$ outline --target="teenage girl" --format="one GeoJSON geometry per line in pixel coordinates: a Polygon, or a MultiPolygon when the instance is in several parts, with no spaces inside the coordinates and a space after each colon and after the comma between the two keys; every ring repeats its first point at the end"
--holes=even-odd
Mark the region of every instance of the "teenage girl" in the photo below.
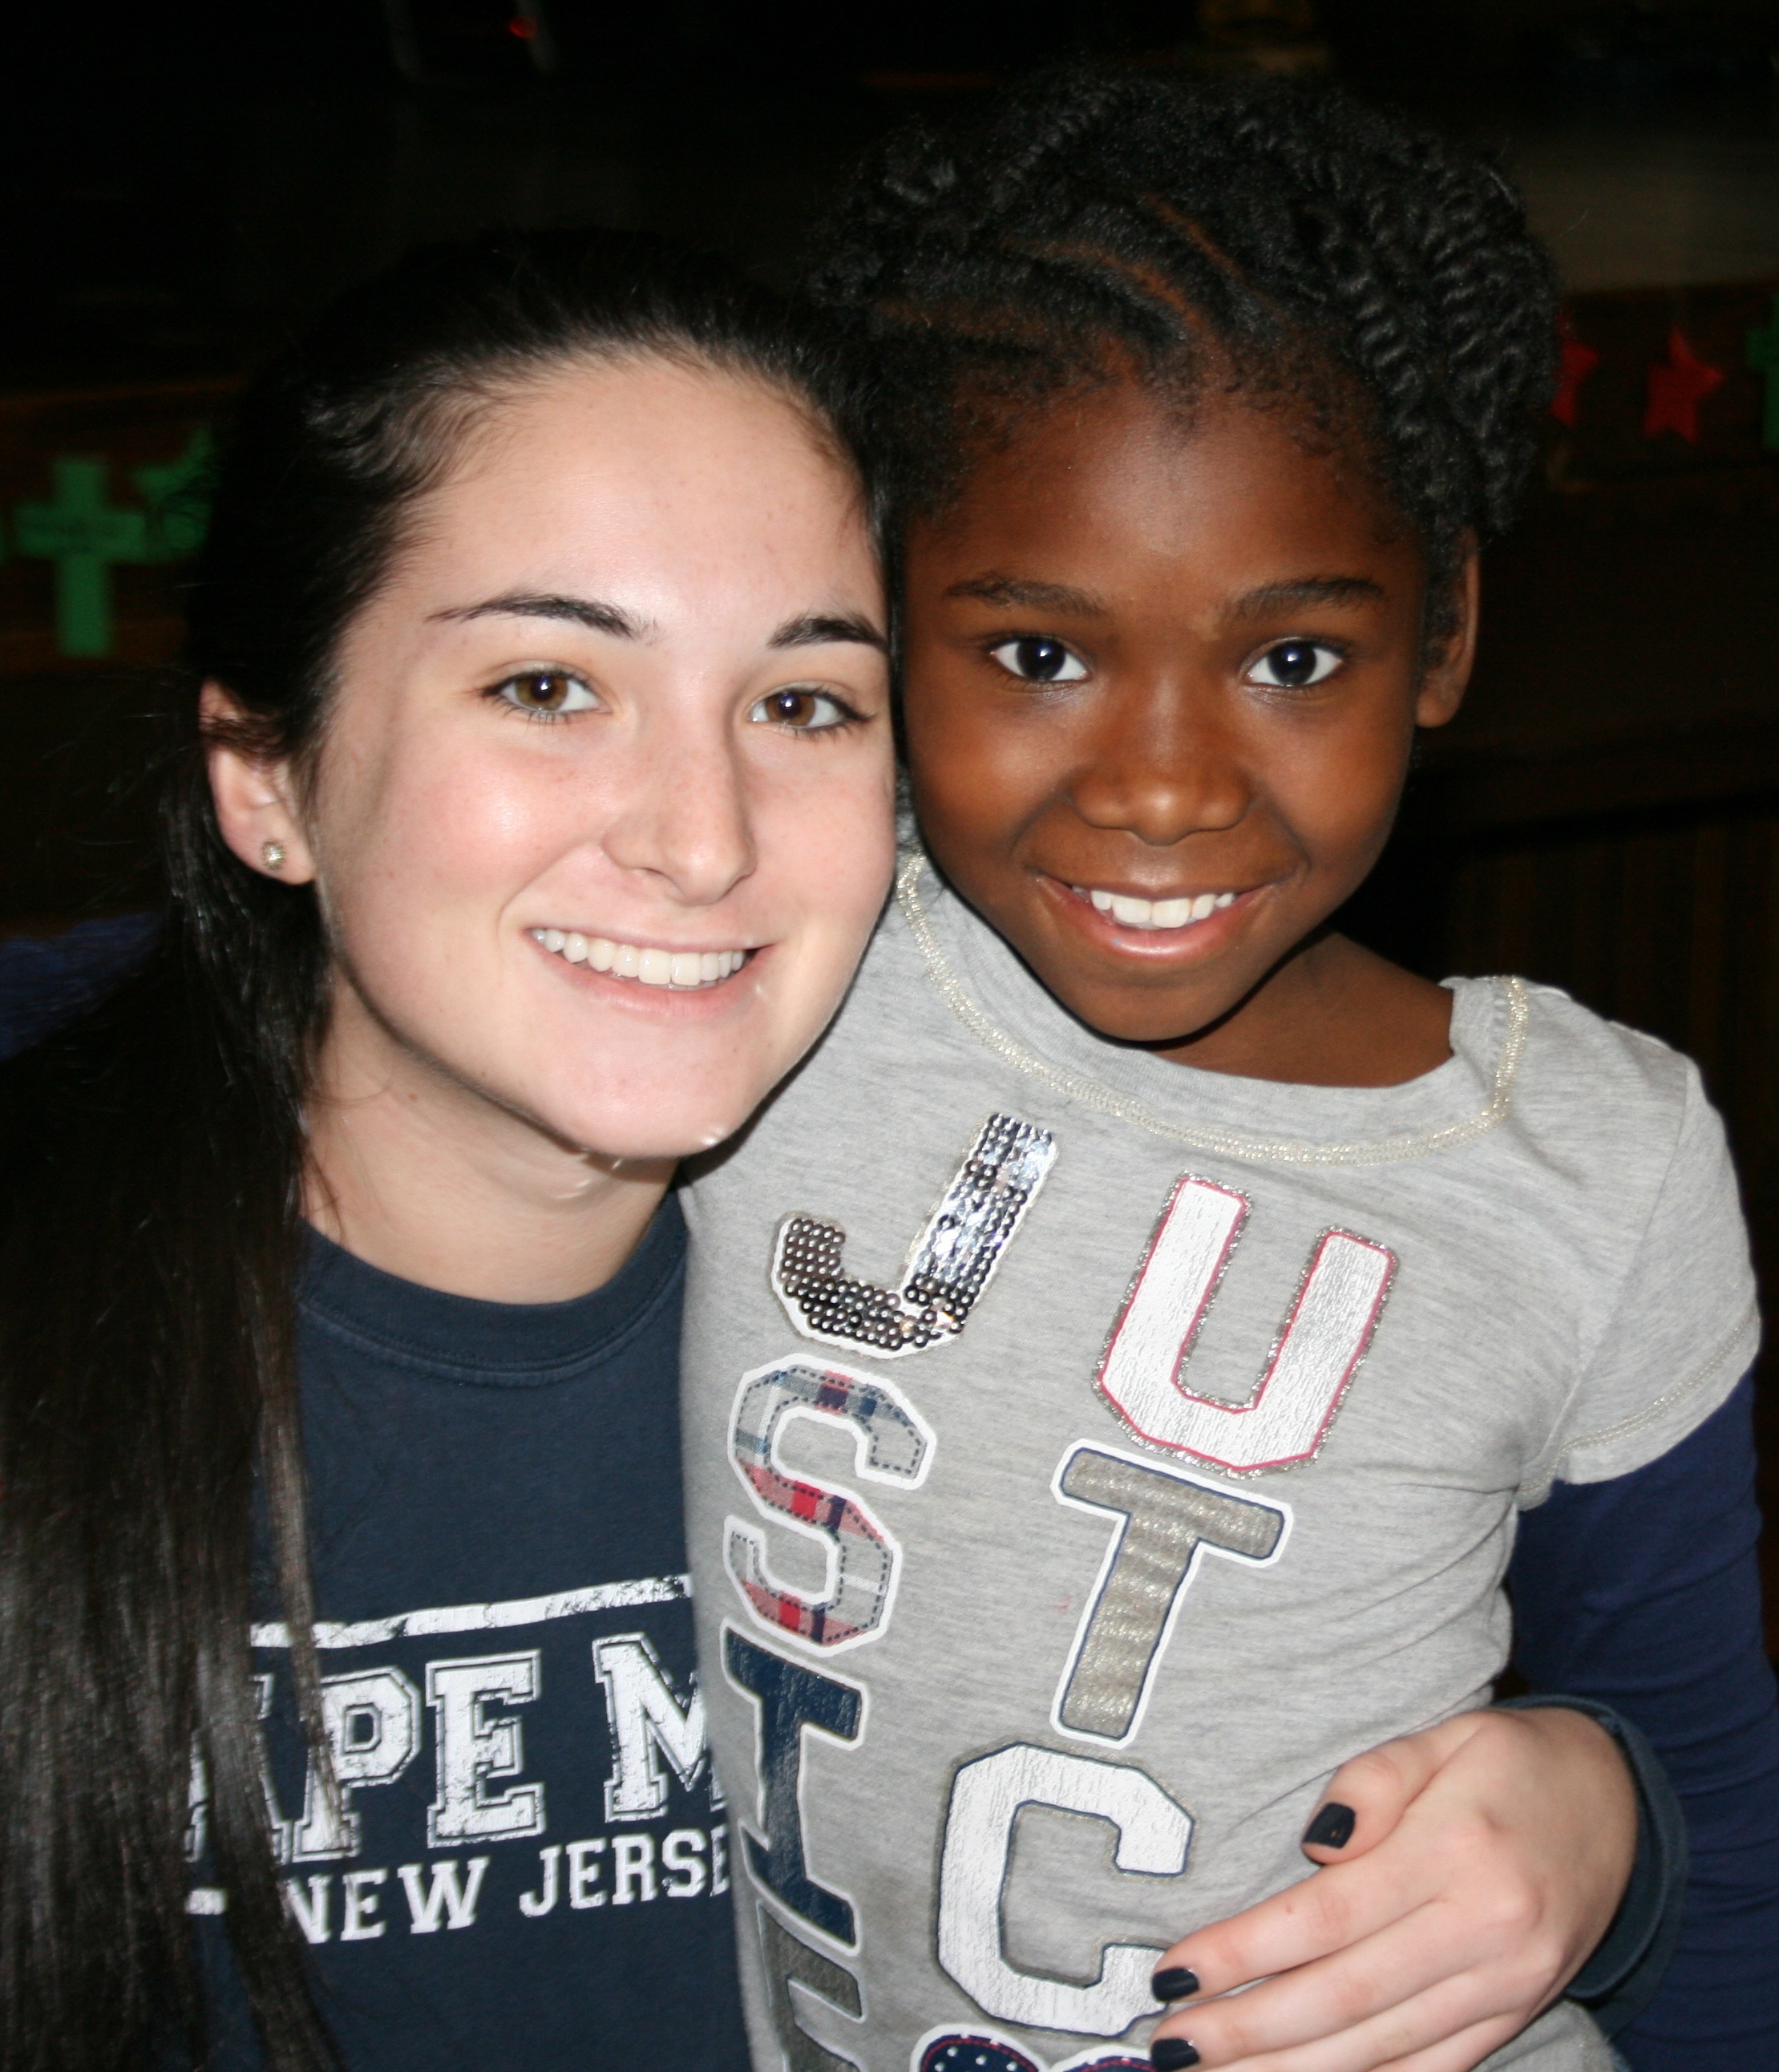
{"type": "MultiPolygon", "coordinates": [[[[65,2072],[200,2059],[214,2067],[651,2066],[735,2072],[743,2054],[732,1960],[726,1821],[706,1772],[683,1576],[675,1393],[681,1225],[665,1190],[673,1157],[727,1136],[813,1038],[836,1002],[888,888],[893,846],[882,596],[845,433],[847,393],[824,347],[768,298],[655,248],[598,236],[496,240],[418,260],[347,299],[245,399],[191,605],[190,707],[166,800],[172,903],[148,962],[123,989],[0,1074],[0,2063],[65,2072]]],[[[1630,1829],[1621,1765],[1581,1719],[1543,1747],[1531,1780],[1502,1766],[1504,1720],[1458,1749],[1427,1736],[1348,1774],[1364,1843],[1408,1799],[1404,1857],[1374,1851],[1355,1889],[1395,1906],[1410,1861],[1446,1909],[1441,1951],[1456,1969],[1496,1962],[1503,1911],[1547,1902],[1524,1952],[1594,1941],[1624,1885],[1630,1829]],[[1548,1836],[1579,1804],[1602,1832],[1553,1871],[1548,1836]]],[[[74,939],[7,960],[35,997],[0,1001],[6,1021],[68,1018],[56,976],[108,946],[74,939]]]]}
{"type": "Polygon", "coordinates": [[[641,243],[569,236],[433,254],[353,295],[246,397],[190,606],[191,713],[167,799],[172,900],[154,955],[133,981],[0,1077],[5,1244],[0,1252],[0,2062],[11,2067],[277,2066],[580,2068],[627,2063],[742,2072],[724,1816],[705,1763],[684,1581],[674,1380],[684,1228],[665,1190],[677,1155],[729,1133],[823,1026],[889,886],[892,789],[881,587],[832,360],[771,298],[641,243]]]}
{"type": "Polygon", "coordinates": [[[1334,921],[1387,838],[1416,734],[1457,710],[1477,634],[1477,550],[1510,520],[1549,392],[1555,314],[1551,269],[1498,175],[1337,98],[1066,70],[1016,90],[966,142],[899,138],[863,174],[815,278],[873,356],[900,558],[908,767],[922,843],[836,1026],[753,1128],[689,1190],[695,1260],[684,1363],[692,1550],[713,1744],[762,1898],[744,1915],[757,2048],[785,2065],[1004,2072],[1123,2066],[1164,2001],[1153,2063],[1337,2072],[1355,2065],[1601,2066],[1606,2046],[1584,2008],[1481,1969],[1454,1980],[1428,1961],[1428,1914],[1354,1904],[1345,1867],[1301,1883],[1303,1834],[1335,1863],[1346,1823],[1324,1804],[1330,1770],[1384,1733],[1474,1716],[1509,1655],[1509,1564],[1530,1680],[1619,1696],[1670,1751],[1692,1816],[1692,1897],[1671,1988],[1625,2034],[1633,2065],[1699,2071],[1779,2062],[1779,1725],[1757,1618],[1747,1371],[1758,1340],[1747,1245],[1721,1128],[1685,1059],[1519,980],[1422,980],[1341,935],[1334,921]],[[1172,1934],[1262,1901],[1239,1928],[1172,1934]]]}

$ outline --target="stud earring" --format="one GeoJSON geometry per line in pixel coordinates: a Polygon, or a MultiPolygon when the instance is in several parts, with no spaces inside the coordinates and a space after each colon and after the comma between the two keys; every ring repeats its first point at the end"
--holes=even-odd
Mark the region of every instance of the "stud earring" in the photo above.
{"type": "Polygon", "coordinates": [[[281,868],[286,860],[286,851],[283,845],[275,841],[268,840],[261,845],[261,856],[265,866],[269,870],[275,871],[281,868]]]}

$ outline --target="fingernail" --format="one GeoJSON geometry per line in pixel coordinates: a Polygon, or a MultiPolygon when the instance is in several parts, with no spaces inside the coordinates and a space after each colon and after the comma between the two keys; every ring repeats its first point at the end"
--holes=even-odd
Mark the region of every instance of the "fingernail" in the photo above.
{"type": "Polygon", "coordinates": [[[1354,1808],[1337,1802],[1329,1802],[1321,1807],[1304,1832],[1303,1840],[1304,1844],[1339,1849],[1347,1845],[1355,1831],[1357,1816],[1354,1808]]]}
{"type": "Polygon", "coordinates": [[[1172,1967],[1156,1971],[1152,1978],[1152,1991],[1157,2001],[1170,2003],[1194,1995],[1200,1990],[1200,1981],[1194,1971],[1184,1967],[1172,1967]]]}
{"type": "Polygon", "coordinates": [[[1200,2064],[1200,2054],[1194,2045],[1182,2037],[1166,2037],[1157,2040],[1152,2046],[1150,2058],[1156,2072],[1186,2072],[1186,2069],[1200,2064]]]}

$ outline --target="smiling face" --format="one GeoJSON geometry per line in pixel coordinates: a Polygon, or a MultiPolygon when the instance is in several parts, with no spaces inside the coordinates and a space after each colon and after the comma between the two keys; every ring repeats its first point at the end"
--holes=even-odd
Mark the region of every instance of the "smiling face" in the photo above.
{"type": "Polygon", "coordinates": [[[1194,1063],[1272,1076],[1325,1077],[1296,1019],[1351,950],[1314,935],[1370,871],[1389,832],[1416,725],[1440,725],[1456,709],[1469,660],[1468,583],[1461,630],[1431,661],[1424,652],[1422,554],[1346,463],[1298,440],[1284,415],[1224,397],[1205,405],[1189,429],[1139,387],[1122,383],[1054,405],[973,471],[956,504],[910,535],[906,563],[907,740],[916,806],[930,852],[954,884],[1072,1012],[1103,1034],[1165,1048],[1185,1045],[1194,1063]]]}
{"type": "MultiPolygon", "coordinates": [[[[660,1159],[712,1145],[734,1130],[816,1037],[836,1005],[884,898],[893,857],[891,763],[881,585],[855,481],[793,405],[750,379],[648,360],[566,368],[493,409],[446,481],[414,512],[411,540],[345,638],[318,765],[299,796],[282,878],[315,877],[338,968],[320,1079],[332,1091],[376,1088],[461,1118],[622,1159],[660,1159]]],[[[257,864],[261,825],[234,822],[220,783],[224,823],[240,853],[257,864]]]]}

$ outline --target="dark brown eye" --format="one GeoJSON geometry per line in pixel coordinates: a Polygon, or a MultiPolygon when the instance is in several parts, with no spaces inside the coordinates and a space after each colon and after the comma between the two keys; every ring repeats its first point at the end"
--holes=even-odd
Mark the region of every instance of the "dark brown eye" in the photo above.
{"type": "Polygon", "coordinates": [[[516,709],[535,717],[552,718],[594,707],[597,701],[587,684],[564,669],[538,669],[520,672],[495,687],[495,694],[516,709]]]}
{"type": "Polygon", "coordinates": [[[1260,657],[1250,672],[1250,680],[1268,688],[1301,689],[1324,680],[1335,672],[1344,658],[1341,652],[1325,643],[1305,639],[1292,639],[1276,643],[1260,657]]]}
{"type": "Polygon", "coordinates": [[[781,688],[758,701],[748,715],[753,723],[775,725],[795,732],[810,733],[829,730],[856,717],[832,693],[809,685],[781,688]]]}
{"type": "Polygon", "coordinates": [[[1087,668],[1079,657],[1060,642],[1041,636],[1030,636],[1002,643],[991,651],[995,659],[1013,675],[1029,682],[1053,684],[1082,680],[1087,674],[1087,668]]]}

